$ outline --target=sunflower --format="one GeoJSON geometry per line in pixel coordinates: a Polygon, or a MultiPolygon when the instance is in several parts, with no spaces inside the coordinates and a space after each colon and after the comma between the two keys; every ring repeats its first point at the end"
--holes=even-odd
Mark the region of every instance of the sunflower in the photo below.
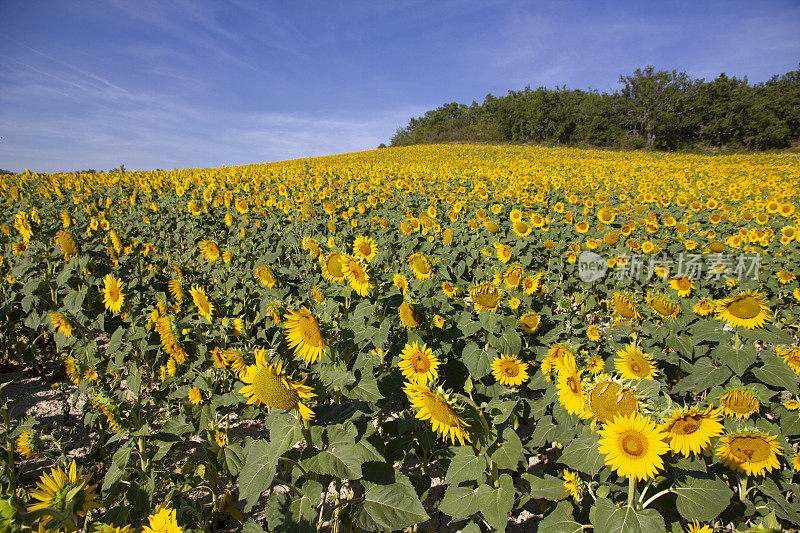
{"type": "Polygon", "coordinates": [[[264,405],[268,407],[286,410],[296,410],[299,417],[305,420],[309,420],[314,417],[313,411],[299,400],[303,398],[310,398],[316,396],[312,391],[313,389],[302,382],[293,382],[282,375],[281,368],[283,362],[279,361],[274,366],[266,362],[265,350],[258,350],[255,355],[256,365],[248,365],[245,374],[240,378],[246,385],[237,391],[248,398],[247,404],[264,405]]]}
{"type": "Polygon", "coordinates": [[[179,302],[183,300],[184,295],[181,282],[179,279],[170,279],[168,283],[168,289],[170,293],[177,302],[179,302]]]}
{"type": "Polygon", "coordinates": [[[162,503],[155,508],[152,514],[148,515],[148,526],[142,526],[142,533],[182,533],[182,529],[178,524],[176,514],[176,510],[172,508],[168,503],[162,503]]]}
{"type": "Polygon", "coordinates": [[[594,385],[589,392],[589,408],[591,412],[600,423],[605,423],[611,421],[617,416],[627,416],[639,413],[640,409],[639,402],[632,390],[628,388],[624,388],[618,383],[608,380],[603,380],[594,385]]]}
{"type": "Polygon", "coordinates": [[[528,363],[522,362],[515,356],[502,355],[499,357],[495,357],[491,365],[492,373],[496,380],[509,387],[515,387],[520,385],[529,380],[528,369],[528,363]]]}
{"type": "Polygon", "coordinates": [[[611,422],[607,422],[599,432],[601,436],[598,448],[599,452],[606,455],[605,464],[610,465],[619,475],[644,480],[655,477],[656,473],[663,468],[663,461],[662,456],[670,449],[665,440],[666,436],[656,423],[650,421],[650,417],[641,417],[637,412],[626,416],[617,416],[611,422]]]}
{"type": "Polygon", "coordinates": [[[531,311],[523,314],[520,318],[520,322],[523,330],[524,331],[530,334],[535,333],[539,326],[541,322],[541,315],[535,312],[531,311]]]}
{"type": "Polygon", "coordinates": [[[370,281],[370,277],[366,270],[365,266],[361,264],[361,262],[355,259],[351,259],[346,262],[344,270],[351,287],[359,296],[365,297],[368,296],[370,288],[373,286],[370,281]]]}
{"type": "Polygon", "coordinates": [[[220,251],[217,244],[211,240],[202,240],[200,244],[200,250],[206,261],[210,263],[214,263],[219,259],[220,255],[220,251]]]}
{"type": "Polygon", "coordinates": [[[543,271],[535,276],[526,276],[522,281],[522,287],[524,294],[531,295],[538,291],[541,287],[541,280],[544,275],[543,271]]]}
{"type": "Polygon", "coordinates": [[[639,348],[632,345],[627,345],[624,349],[616,351],[618,357],[614,360],[616,371],[625,379],[646,379],[653,380],[658,375],[659,371],[652,361],[649,355],[641,351],[639,348]]]}
{"type": "Polygon", "coordinates": [[[713,533],[713,528],[708,525],[702,525],[696,519],[688,524],[688,533],[713,533]]]}
{"type": "Polygon", "coordinates": [[[286,330],[285,336],[288,344],[294,350],[294,354],[301,357],[311,365],[326,351],[325,342],[317,320],[306,307],[302,307],[300,311],[291,311],[283,316],[286,320],[285,326],[286,330]]]}
{"type": "Polygon", "coordinates": [[[662,425],[662,429],[667,433],[670,447],[673,452],[689,457],[692,453],[699,454],[705,451],[710,445],[712,440],[721,434],[724,428],[720,421],[722,415],[719,409],[714,409],[712,405],[703,411],[698,411],[695,406],[675,409],[662,425]]]}
{"type": "Polygon", "coordinates": [[[625,318],[625,319],[634,320],[641,318],[641,314],[636,307],[631,297],[623,293],[615,292],[612,297],[612,301],[616,313],[625,318]]]}
{"type": "Polygon", "coordinates": [[[214,307],[212,303],[208,299],[205,290],[197,285],[194,285],[189,291],[195,305],[198,309],[198,313],[210,323],[212,322],[214,307]]]}
{"type": "Polygon", "coordinates": [[[597,212],[597,217],[602,224],[608,225],[613,223],[616,217],[614,210],[608,207],[601,207],[597,212]]]}
{"type": "Polygon", "coordinates": [[[328,280],[337,283],[345,279],[346,275],[345,270],[345,265],[348,259],[346,254],[338,251],[334,251],[320,257],[323,275],[328,280]]]}
{"type": "Polygon", "coordinates": [[[518,221],[513,223],[512,228],[515,234],[520,237],[527,237],[533,231],[530,225],[523,221],[518,221]]]}
{"type": "Polygon", "coordinates": [[[420,347],[416,341],[412,344],[406,344],[404,349],[400,355],[401,359],[399,366],[404,377],[411,382],[424,385],[435,380],[438,376],[437,368],[441,362],[433,355],[432,350],[423,343],[420,347]]]}
{"type": "Polygon", "coordinates": [[[420,314],[414,306],[408,301],[404,300],[402,304],[399,306],[398,311],[399,316],[404,327],[408,329],[415,328],[419,326],[421,322],[421,318],[420,314]]]}
{"type": "Polygon", "coordinates": [[[661,295],[657,295],[646,299],[651,310],[658,316],[662,318],[675,318],[681,311],[680,305],[661,295]]]}
{"type": "Polygon", "coordinates": [[[502,298],[502,291],[490,283],[487,283],[473,288],[470,292],[470,296],[473,302],[475,311],[479,313],[484,309],[491,311],[496,310],[502,298]]]}
{"type": "Polygon", "coordinates": [[[563,469],[563,476],[564,480],[563,483],[564,489],[569,493],[576,502],[580,502],[582,498],[583,483],[580,477],[576,472],[572,472],[567,469],[563,469]]]}
{"type": "Polygon", "coordinates": [[[39,501],[31,504],[27,507],[28,512],[49,508],[55,509],[63,514],[61,522],[48,514],[37,520],[38,524],[49,530],[61,530],[72,531],[77,528],[77,518],[85,516],[87,512],[100,507],[96,501],[97,495],[93,491],[97,485],[90,485],[91,474],[81,476],[83,468],[78,469],[74,459],[66,472],[59,466],[42,475],[37,483],[37,488],[31,491],[31,497],[39,501]]]}
{"type": "Polygon", "coordinates": [[[62,313],[52,312],[48,314],[54,327],[66,337],[69,338],[72,336],[72,325],[65,315],[62,313]]]}
{"type": "Polygon", "coordinates": [[[749,290],[719,301],[716,304],[715,317],[728,323],[733,326],[740,326],[750,329],[759,328],[771,320],[769,308],[766,305],[766,297],[756,290],[755,291],[749,290]]]}
{"type": "Polygon", "coordinates": [[[377,253],[377,248],[374,239],[361,235],[356,238],[353,247],[353,251],[354,255],[358,256],[369,262],[372,260],[377,253]]]}
{"type": "Polygon", "coordinates": [[[241,214],[246,214],[249,212],[249,208],[248,203],[246,199],[241,197],[237,197],[234,203],[236,210],[241,214]]]}
{"type": "Polygon", "coordinates": [[[454,298],[458,291],[458,288],[454,285],[448,281],[444,281],[442,284],[442,290],[445,295],[449,298],[454,298]]]}
{"type": "Polygon", "coordinates": [[[114,313],[119,313],[124,302],[124,293],[122,292],[123,286],[122,282],[111,274],[107,274],[104,278],[103,301],[106,309],[114,313]]]}
{"type": "Polygon", "coordinates": [[[406,259],[411,269],[413,274],[416,278],[422,280],[432,278],[432,269],[429,261],[422,253],[414,253],[406,259]]]}
{"type": "Polygon", "coordinates": [[[715,310],[716,306],[712,300],[704,299],[697,302],[692,308],[695,313],[701,316],[707,316],[711,314],[715,310]]]}
{"type": "Polygon", "coordinates": [[[20,233],[26,246],[29,242],[33,234],[28,216],[24,211],[20,211],[15,215],[15,219],[14,226],[20,233]]]}
{"type": "Polygon", "coordinates": [[[558,342],[557,344],[553,345],[545,356],[541,366],[542,372],[547,375],[554,371],[561,373],[564,368],[568,366],[577,366],[570,363],[575,359],[573,351],[568,347],[558,342]]]}
{"type": "Polygon", "coordinates": [[[72,358],[67,358],[64,363],[66,372],[68,377],[76,386],[80,385],[82,379],[79,364],[72,358]]]}
{"type": "Polygon", "coordinates": [[[777,280],[782,284],[787,284],[796,279],[796,276],[792,273],[786,270],[781,270],[776,273],[777,280]]]}
{"type": "Polygon", "coordinates": [[[263,286],[267,288],[273,288],[276,283],[276,279],[274,273],[268,266],[260,265],[254,268],[254,276],[261,284],[263,286]]]}
{"type": "Polygon", "coordinates": [[[605,362],[602,358],[597,356],[593,356],[588,360],[587,364],[587,368],[590,373],[595,376],[600,374],[603,370],[605,366],[605,362]]]}
{"type": "Polygon", "coordinates": [[[16,446],[17,452],[23,457],[27,459],[38,455],[41,445],[40,440],[35,432],[25,431],[18,436],[16,446]]]}
{"type": "Polygon", "coordinates": [[[395,273],[393,276],[393,283],[403,294],[407,291],[409,286],[408,282],[405,276],[399,273],[395,273]]]}
{"type": "Polygon", "coordinates": [[[202,403],[203,399],[200,390],[195,387],[191,387],[188,392],[188,398],[192,404],[198,405],[202,403]]]}
{"type": "Polygon", "coordinates": [[[497,243],[495,244],[497,256],[500,261],[504,263],[508,263],[512,256],[512,250],[510,246],[505,244],[497,243]]]}
{"type": "Polygon", "coordinates": [[[412,407],[419,410],[415,416],[421,420],[430,420],[434,431],[441,431],[444,438],[449,437],[455,446],[457,440],[463,446],[467,442],[471,442],[470,436],[466,428],[470,427],[469,423],[462,417],[463,413],[462,409],[452,401],[446,393],[439,388],[432,390],[428,386],[414,383],[406,383],[404,390],[409,398],[412,407]]]}
{"type": "Polygon", "coordinates": [[[800,375],[800,347],[785,348],[781,347],[776,347],[776,355],[782,358],[785,363],[797,374],[800,375]]]}
{"type": "Polygon", "coordinates": [[[598,326],[592,323],[587,329],[586,334],[588,339],[594,342],[599,342],[601,338],[601,332],[598,326]]]}
{"type": "Polygon", "coordinates": [[[782,454],[781,446],[775,442],[776,436],[767,434],[755,429],[750,429],[732,433],[728,433],[721,437],[716,452],[718,458],[722,460],[724,464],[733,470],[745,473],[749,476],[761,476],[780,466],[778,455],[782,454]]]}
{"type": "Polygon", "coordinates": [[[571,366],[558,374],[558,386],[559,402],[569,414],[576,414],[583,417],[586,413],[586,394],[584,384],[582,380],[582,372],[575,367],[571,366]]]}
{"type": "Polygon", "coordinates": [[[745,387],[732,387],[724,392],[720,398],[720,405],[725,416],[740,419],[748,419],[755,413],[759,411],[760,405],[759,399],[755,392],[745,387]]]}
{"type": "Polygon", "coordinates": [[[68,261],[69,259],[78,255],[78,249],[74,240],[70,234],[64,231],[58,231],[55,237],[55,241],[64,257],[64,261],[68,261]]]}

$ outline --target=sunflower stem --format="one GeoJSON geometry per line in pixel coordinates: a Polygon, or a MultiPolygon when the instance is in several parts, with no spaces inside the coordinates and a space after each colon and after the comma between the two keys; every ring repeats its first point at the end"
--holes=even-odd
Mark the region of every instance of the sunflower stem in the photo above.
{"type": "Polygon", "coordinates": [[[648,507],[651,503],[660,497],[668,493],[672,492],[672,488],[667,488],[657,493],[650,498],[641,505],[641,508],[644,509],[648,507]]]}
{"type": "Polygon", "coordinates": [[[636,489],[636,480],[634,476],[629,477],[628,495],[628,499],[627,506],[633,508],[634,501],[636,489]]]}

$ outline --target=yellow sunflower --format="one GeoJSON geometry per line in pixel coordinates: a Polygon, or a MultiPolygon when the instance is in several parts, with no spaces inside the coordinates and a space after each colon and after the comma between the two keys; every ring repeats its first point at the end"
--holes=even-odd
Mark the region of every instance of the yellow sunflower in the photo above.
{"type": "Polygon", "coordinates": [[[483,310],[493,311],[497,309],[502,298],[502,291],[490,283],[487,283],[473,288],[470,292],[470,296],[473,302],[475,311],[479,313],[483,310]]]}
{"type": "Polygon", "coordinates": [[[781,270],[776,273],[777,278],[781,284],[787,284],[796,279],[796,276],[792,273],[786,270],[781,270]]]}
{"type": "Polygon", "coordinates": [[[203,399],[200,390],[194,387],[190,387],[188,394],[188,398],[191,402],[191,403],[196,405],[201,404],[203,399]]]}
{"type": "Polygon", "coordinates": [[[266,351],[258,350],[255,355],[256,365],[248,365],[246,371],[241,379],[246,385],[238,391],[248,398],[247,404],[264,405],[268,407],[286,410],[296,410],[299,417],[305,420],[309,420],[314,417],[313,411],[301,401],[301,398],[310,398],[316,396],[312,391],[313,389],[302,382],[292,382],[281,373],[282,362],[278,361],[275,365],[267,364],[266,359],[266,351]]]}
{"type": "Polygon", "coordinates": [[[55,237],[55,241],[64,257],[64,261],[68,261],[70,258],[78,256],[78,249],[76,243],[70,234],[64,231],[58,231],[55,237]]]}
{"type": "Polygon", "coordinates": [[[500,261],[504,263],[508,263],[512,256],[512,250],[510,246],[505,244],[499,243],[495,244],[497,256],[500,261]]]}
{"type": "Polygon", "coordinates": [[[405,276],[396,272],[393,277],[393,283],[403,294],[407,291],[409,286],[408,282],[405,276]]]}
{"type": "Polygon", "coordinates": [[[542,272],[534,276],[526,276],[522,281],[522,289],[525,294],[531,295],[538,291],[541,287],[541,281],[545,273],[542,272]]]}
{"type": "Polygon", "coordinates": [[[197,285],[194,285],[189,291],[194,303],[198,310],[199,314],[211,323],[213,315],[214,307],[212,303],[208,299],[205,290],[197,285]]]}
{"type": "Polygon", "coordinates": [[[353,247],[353,254],[362,258],[368,262],[372,260],[377,253],[377,247],[373,238],[362,235],[356,238],[353,247]]]}
{"type": "Polygon", "coordinates": [[[66,337],[68,338],[72,336],[72,325],[65,315],[63,313],[53,312],[49,314],[52,323],[54,327],[66,337]]]}
{"type": "Polygon", "coordinates": [[[710,445],[712,440],[723,433],[724,428],[720,421],[722,416],[720,410],[709,406],[705,411],[699,411],[693,406],[675,409],[662,425],[662,429],[667,433],[671,451],[689,457],[692,453],[699,454],[705,451],[710,445]]]}
{"type": "Polygon", "coordinates": [[[628,345],[623,349],[617,351],[617,357],[614,361],[616,371],[625,379],[646,379],[653,380],[658,375],[659,371],[648,354],[645,353],[637,347],[632,345],[628,345]]]}
{"type": "Polygon", "coordinates": [[[594,342],[599,342],[601,338],[601,332],[598,326],[592,323],[587,329],[586,334],[588,339],[594,342]]]}
{"type": "Polygon", "coordinates": [[[325,342],[318,321],[305,306],[299,311],[295,312],[290,310],[284,317],[286,320],[285,325],[286,331],[285,336],[288,344],[294,350],[294,354],[301,357],[308,363],[313,364],[326,351],[325,342]]]}
{"type": "Polygon", "coordinates": [[[345,279],[346,275],[345,270],[345,265],[348,259],[345,253],[334,251],[320,257],[323,275],[328,281],[337,282],[337,283],[345,279]]]}
{"type": "Polygon", "coordinates": [[[170,279],[168,283],[168,289],[170,293],[177,302],[179,302],[183,300],[184,295],[181,282],[179,279],[170,279]]]}
{"type": "Polygon", "coordinates": [[[655,477],[656,473],[663,468],[663,461],[662,457],[670,449],[665,440],[666,436],[656,423],[650,421],[650,417],[642,417],[635,412],[627,416],[617,416],[612,421],[605,423],[600,431],[599,452],[606,455],[605,464],[610,465],[620,476],[629,477],[634,477],[640,480],[645,480],[655,477]]]}
{"type": "Polygon", "coordinates": [[[724,392],[720,399],[720,405],[725,416],[738,419],[748,419],[755,413],[759,411],[760,405],[760,401],[757,395],[751,390],[745,387],[732,387],[724,392]]]}
{"type": "Polygon", "coordinates": [[[540,325],[541,321],[541,315],[535,312],[531,311],[523,314],[520,318],[520,321],[523,331],[530,334],[534,334],[540,325]]]}
{"type": "Polygon", "coordinates": [[[103,301],[106,309],[114,313],[119,313],[124,302],[124,294],[122,290],[124,286],[122,282],[111,274],[107,274],[104,278],[103,301]]]}
{"type": "Polygon", "coordinates": [[[370,281],[370,278],[364,265],[359,261],[355,259],[349,259],[345,264],[344,270],[351,287],[358,295],[364,297],[368,296],[370,288],[373,286],[370,281]]]}
{"type": "Polygon", "coordinates": [[[176,514],[176,510],[170,507],[169,503],[162,503],[155,508],[152,514],[148,515],[148,525],[142,527],[142,533],[182,533],[182,529],[178,524],[176,514]]]}
{"type": "Polygon", "coordinates": [[[514,289],[518,287],[522,279],[524,272],[523,266],[516,264],[507,268],[503,275],[503,281],[507,289],[514,289]]]}
{"type": "Polygon", "coordinates": [[[454,285],[448,281],[444,281],[442,284],[442,290],[445,295],[449,298],[454,298],[458,291],[458,288],[454,285]]]}
{"type": "Polygon", "coordinates": [[[597,422],[604,423],[611,421],[617,416],[627,416],[639,413],[640,409],[639,402],[634,393],[631,389],[622,387],[620,384],[609,380],[602,380],[593,386],[589,392],[589,408],[592,414],[597,420],[597,422]]]}
{"type": "Polygon", "coordinates": [[[93,492],[97,485],[90,485],[91,474],[82,476],[82,466],[79,470],[74,459],[66,472],[59,466],[42,475],[37,483],[37,488],[31,491],[31,497],[39,502],[28,504],[28,512],[49,508],[59,511],[64,515],[62,520],[58,520],[54,517],[47,515],[37,520],[41,527],[51,530],[61,530],[72,531],[77,528],[77,518],[86,516],[87,512],[101,506],[95,501],[98,495],[93,492]]]}
{"type": "Polygon", "coordinates": [[[749,329],[759,328],[771,320],[770,311],[766,304],[766,297],[757,291],[749,290],[719,301],[716,304],[715,317],[728,323],[733,326],[740,326],[749,329]]]}
{"type": "Polygon", "coordinates": [[[414,253],[406,259],[411,269],[413,274],[416,278],[422,280],[432,278],[432,269],[429,261],[422,253],[414,253]]]}
{"type": "Polygon", "coordinates": [[[800,347],[785,348],[780,346],[776,348],[776,355],[782,358],[785,363],[797,374],[800,375],[800,347]]]}
{"type": "Polygon", "coordinates": [[[697,302],[692,308],[695,313],[701,316],[707,316],[711,314],[715,310],[716,306],[712,300],[704,299],[697,302]]]}
{"type": "Polygon", "coordinates": [[[688,533],[713,533],[713,528],[706,524],[701,525],[698,520],[694,520],[687,525],[689,526],[688,533]]]}
{"type": "Polygon", "coordinates": [[[662,318],[675,318],[681,311],[680,305],[661,295],[657,295],[647,299],[648,304],[653,313],[662,318]]]}
{"type": "Polygon", "coordinates": [[[587,364],[587,368],[589,372],[593,375],[599,375],[603,370],[605,366],[605,361],[601,358],[597,356],[593,356],[588,360],[587,364]]]}
{"type": "Polygon", "coordinates": [[[24,458],[28,459],[37,455],[40,448],[40,440],[35,432],[25,431],[18,436],[16,446],[17,452],[24,458]]]}
{"type": "Polygon", "coordinates": [[[586,414],[586,396],[585,385],[582,379],[583,372],[573,366],[570,368],[566,368],[558,374],[558,386],[559,402],[569,414],[576,414],[582,417],[586,414]]]}
{"type": "Polygon", "coordinates": [[[754,429],[728,433],[720,438],[716,453],[718,457],[727,466],[733,470],[745,473],[749,476],[761,476],[780,466],[778,455],[783,455],[780,445],[775,442],[776,436],[767,434],[754,429]]]}
{"type": "Polygon", "coordinates": [[[411,344],[406,344],[404,349],[400,355],[401,359],[399,366],[404,377],[411,382],[424,385],[435,380],[438,376],[437,368],[441,362],[433,355],[432,350],[423,343],[420,347],[416,341],[411,344]]]}
{"type": "Polygon", "coordinates": [[[276,278],[273,271],[268,266],[260,265],[254,268],[254,276],[261,284],[263,286],[267,288],[273,288],[276,283],[276,278]]]}
{"type": "Polygon", "coordinates": [[[625,319],[634,320],[641,318],[641,315],[631,297],[622,293],[615,292],[612,297],[612,301],[616,313],[625,318],[625,319]]]}
{"type": "Polygon", "coordinates": [[[425,385],[413,383],[406,383],[404,390],[409,398],[412,407],[417,409],[416,418],[423,420],[430,420],[434,431],[440,431],[445,439],[449,437],[454,445],[457,441],[463,446],[467,442],[472,442],[467,429],[471,425],[462,417],[463,411],[449,397],[445,392],[438,388],[434,390],[425,385]]]}
{"type": "Polygon", "coordinates": [[[206,261],[210,263],[214,263],[219,259],[220,255],[220,251],[218,246],[215,241],[209,240],[202,240],[200,244],[200,250],[206,261]]]}
{"type": "Polygon", "coordinates": [[[515,387],[520,385],[529,380],[528,369],[528,363],[522,362],[515,356],[500,355],[500,357],[495,357],[491,365],[493,375],[496,380],[509,387],[515,387]]]}
{"type": "Polygon", "coordinates": [[[563,476],[564,480],[563,483],[564,489],[569,493],[576,502],[582,501],[583,483],[578,473],[572,472],[567,469],[563,469],[563,476]]]}
{"type": "Polygon", "coordinates": [[[570,348],[558,342],[557,344],[553,345],[545,356],[541,366],[541,371],[546,375],[550,374],[552,370],[560,374],[565,367],[572,366],[570,361],[574,361],[574,353],[570,348]]]}

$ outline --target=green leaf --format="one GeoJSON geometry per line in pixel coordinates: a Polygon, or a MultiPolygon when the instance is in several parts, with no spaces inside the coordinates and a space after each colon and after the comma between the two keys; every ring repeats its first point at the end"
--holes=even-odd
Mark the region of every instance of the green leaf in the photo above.
{"type": "Polygon", "coordinates": [[[710,477],[688,476],[684,480],[672,487],[672,491],[677,494],[676,506],[679,513],[687,520],[696,519],[702,521],[710,521],[716,518],[729,504],[733,493],[726,483],[717,477],[710,477]]]}
{"type": "Polygon", "coordinates": [[[353,515],[358,526],[368,531],[393,531],[413,526],[429,519],[429,517],[412,487],[401,483],[395,483],[388,485],[380,485],[364,482],[366,489],[362,506],[361,505],[353,515]]]}
{"type": "Polygon", "coordinates": [[[287,450],[292,447],[301,440],[302,434],[299,425],[295,416],[284,412],[275,411],[267,417],[266,423],[270,437],[270,450],[274,454],[276,459],[287,450]]]}
{"type": "Polygon", "coordinates": [[[691,374],[685,377],[679,382],[675,388],[675,392],[699,391],[712,388],[725,382],[732,376],[731,370],[725,366],[715,366],[709,357],[703,357],[694,364],[691,374]]]}
{"type": "Polygon", "coordinates": [[[242,533],[267,533],[257,522],[255,522],[252,518],[243,525],[242,533]]]}
{"type": "Polygon", "coordinates": [[[573,507],[571,503],[567,501],[563,501],[558,503],[555,509],[540,522],[537,529],[542,532],[573,533],[578,533],[584,530],[583,525],[575,521],[573,517],[573,507]]]}
{"type": "MultiPolygon", "coordinates": [[[[563,480],[551,475],[545,475],[543,476],[531,474],[526,472],[521,475],[530,485],[530,496],[534,498],[550,500],[551,501],[558,501],[563,499],[568,496],[569,492],[565,489],[563,480]]],[[[570,517],[572,516],[570,504],[570,517]]]]}
{"type": "Polygon", "coordinates": [[[720,345],[714,351],[714,356],[727,365],[737,376],[742,376],[749,367],[756,361],[757,355],[755,345],[751,344],[747,344],[738,349],[732,346],[726,345],[720,345]]]}
{"type": "Polygon", "coordinates": [[[514,488],[512,478],[507,473],[500,476],[498,488],[490,488],[485,498],[481,498],[480,503],[481,512],[485,520],[493,527],[499,531],[505,531],[509,518],[509,514],[514,506],[514,488]]]}
{"type": "Polygon", "coordinates": [[[663,518],[657,510],[651,508],[637,511],[626,505],[618,507],[608,499],[601,498],[597,500],[595,518],[593,522],[595,531],[606,533],[658,533],[667,531],[663,518]]]}
{"type": "Polygon", "coordinates": [[[799,393],[797,375],[784,363],[776,357],[770,357],[766,358],[762,367],[753,370],[754,375],[765,384],[786,390],[794,394],[799,393]]]}
{"type": "Polygon", "coordinates": [[[486,459],[482,456],[475,456],[471,447],[462,446],[455,448],[455,453],[448,468],[446,478],[446,482],[451,485],[457,485],[464,481],[475,481],[486,468],[486,459]]]}
{"type": "Polygon", "coordinates": [[[571,442],[565,447],[559,461],[573,469],[587,474],[594,477],[604,465],[604,457],[598,452],[599,440],[599,435],[591,432],[584,431],[584,434],[571,442]]]}
{"type": "Polygon", "coordinates": [[[464,363],[473,379],[479,379],[487,375],[491,369],[489,356],[475,343],[468,343],[462,351],[462,362],[464,363]]]}
{"type": "Polygon", "coordinates": [[[247,457],[239,475],[239,484],[240,498],[245,501],[245,511],[249,512],[258,501],[263,491],[267,490],[270,486],[274,477],[278,458],[269,442],[260,439],[251,441],[247,447],[247,457]]]}
{"type": "Polygon", "coordinates": [[[313,471],[318,473],[331,475],[343,479],[358,479],[362,477],[361,462],[361,456],[358,450],[352,445],[343,444],[329,447],[328,449],[319,451],[310,457],[302,461],[303,466],[308,471],[313,471]]]}
{"type": "Polygon", "coordinates": [[[494,444],[488,449],[488,453],[491,459],[496,463],[499,468],[516,470],[517,466],[522,454],[522,444],[520,439],[516,432],[510,426],[503,431],[503,439],[494,444]]]}
{"type": "Polygon", "coordinates": [[[343,394],[349,398],[362,400],[373,404],[383,398],[379,391],[377,380],[373,375],[360,369],[355,369],[354,374],[357,380],[352,386],[343,389],[343,394]]]}

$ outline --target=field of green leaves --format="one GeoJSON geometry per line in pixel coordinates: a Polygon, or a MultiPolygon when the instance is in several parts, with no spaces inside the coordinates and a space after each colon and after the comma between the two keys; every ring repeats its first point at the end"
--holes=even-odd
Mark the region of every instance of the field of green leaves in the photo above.
{"type": "Polygon", "coordinates": [[[44,376],[81,422],[76,430],[17,414],[9,397],[0,408],[0,531],[468,531],[666,532],[800,529],[800,409],[799,284],[800,158],[793,155],[697,156],[516,147],[419,146],[231,168],[88,174],[26,174],[0,177],[0,340],[5,366],[44,376]]]}

